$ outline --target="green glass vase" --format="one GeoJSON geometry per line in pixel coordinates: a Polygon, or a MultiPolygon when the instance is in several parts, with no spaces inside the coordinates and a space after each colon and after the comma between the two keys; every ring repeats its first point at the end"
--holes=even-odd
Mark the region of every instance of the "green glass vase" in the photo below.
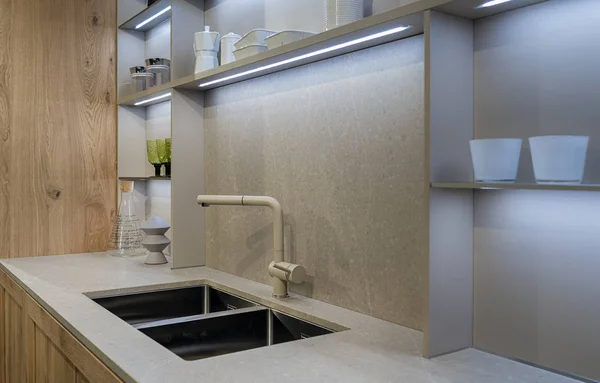
{"type": "Polygon", "coordinates": [[[162,164],[159,158],[157,142],[156,140],[147,140],[147,151],[148,161],[154,166],[155,172],[155,176],[159,177],[160,176],[162,164]]]}

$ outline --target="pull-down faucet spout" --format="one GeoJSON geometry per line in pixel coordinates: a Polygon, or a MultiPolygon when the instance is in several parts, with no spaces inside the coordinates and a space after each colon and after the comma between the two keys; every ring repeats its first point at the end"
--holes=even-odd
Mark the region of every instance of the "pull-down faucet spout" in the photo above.
{"type": "Polygon", "coordinates": [[[213,205],[257,206],[262,206],[271,208],[273,215],[273,261],[269,266],[269,272],[273,289],[273,295],[282,298],[288,296],[288,282],[299,283],[305,282],[306,274],[304,267],[290,263],[284,261],[283,211],[280,203],[275,198],[264,196],[237,196],[215,195],[199,195],[196,200],[201,206],[206,207],[213,205]]]}

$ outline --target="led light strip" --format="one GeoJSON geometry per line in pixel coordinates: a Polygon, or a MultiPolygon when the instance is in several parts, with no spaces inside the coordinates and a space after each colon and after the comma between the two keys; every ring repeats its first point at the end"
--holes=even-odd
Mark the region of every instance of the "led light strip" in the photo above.
{"type": "Polygon", "coordinates": [[[475,8],[485,8],[494,6],[511,1],[512,0],[491,0],[493,1],[489,1],[478,6],[475,8]]]}
{"type": "Polygon", "coordinates": [[[136,25],[135,29],[138,29],[155,19],[161,15],[171,10],[171,6],[169,5],[168,7],[164,9],[147,19],[141,23],[137,25],[136,25]]]}
{"type": "Polygon", "coordinates": [[[138,106],[155,101],[171,96],[171,95],[170,91],[169,93],[159,96],[146,100],[138,102],[133,105],[138,106]]]}
{"type": "Polygon", "coordinates": [[[200,84],[199,87],[204,87],[252,74],[257,73],[284,65],[320,55],[330,52],[376,39],[404,31],[413,27],[409,25],[410,26],[402,26],[364,37],[347,42],[339,44],[333,46],[295,57],[264,66],[215,80],[200,84]]]}

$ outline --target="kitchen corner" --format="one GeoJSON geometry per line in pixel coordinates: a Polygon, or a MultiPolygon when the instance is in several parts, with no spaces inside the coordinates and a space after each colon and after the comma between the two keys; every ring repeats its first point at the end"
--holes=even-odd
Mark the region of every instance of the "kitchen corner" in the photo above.
{"type": "Polygon", "coordinates": [[[391,323],[301,296],[293,295],[285,300],[272,298],[272,287],[205,267],[171,270],[170,265],[152,266],[144,265],[142,257],[118,258],[102,253],[90,253],[57,256],[0,260],[1,268],[121,379],[127,382],[179,382],[216,381],[278,382],[283,379],[292,382],[346,382],[350,381],[381,382],[499,382],[513,381],[520,382],[567,383],[576,381],[549,372],[471,349],[429,360],[421,357],[422,333],[391,323]],[[180,359],[94,302],[89,298],[115,293],[148,291],[153,289],[196,285],[205,283],[288,314],[339,330],[349,329],[329,335],[189,362],[180,359]]]}

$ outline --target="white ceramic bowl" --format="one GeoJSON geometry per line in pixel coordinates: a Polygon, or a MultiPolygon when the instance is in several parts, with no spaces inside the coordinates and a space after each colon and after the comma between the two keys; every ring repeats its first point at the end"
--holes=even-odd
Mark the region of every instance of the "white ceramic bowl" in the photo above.
{"type": "Polygon", "coordinates": [[[535,177],[538,183],[581,183],[584,173],[589,137],[585,136],[540,136],[529,138],[532,159],[535,177]]]}
{"type": "Polygon", "coordinates": [[[263,52],[267,51],[268,49],[266,45],[258,44],[252,44],[239,49],[237,49],[233,52],[237,61],[263,52]]]}
{"type": "Polygon", "coordinates": [[[316,33],[298,30],[285,30],[274,34],[270,36],[265,39],[267,46],[269,50],[309,37],[316,33]]]}
{"type": "Polygon", "coordinates": [[[245,34],[239,41],[234,44],[236,50],[248,46],[257,44],[262,45],[266,45],[265,39],[274,34],[278,32],[276,31],[267,29],[263,29],[259,28],[260,29],[254,29],[245,34]]]}
{"type": "Polygon", "coordinates": [[[470,149],[471,153],[475,179],[478,182],[514,182],[517,176],[522,143],[522,139],[507,138],[509,139],[479,139],[470,141],[470,149]]]}

